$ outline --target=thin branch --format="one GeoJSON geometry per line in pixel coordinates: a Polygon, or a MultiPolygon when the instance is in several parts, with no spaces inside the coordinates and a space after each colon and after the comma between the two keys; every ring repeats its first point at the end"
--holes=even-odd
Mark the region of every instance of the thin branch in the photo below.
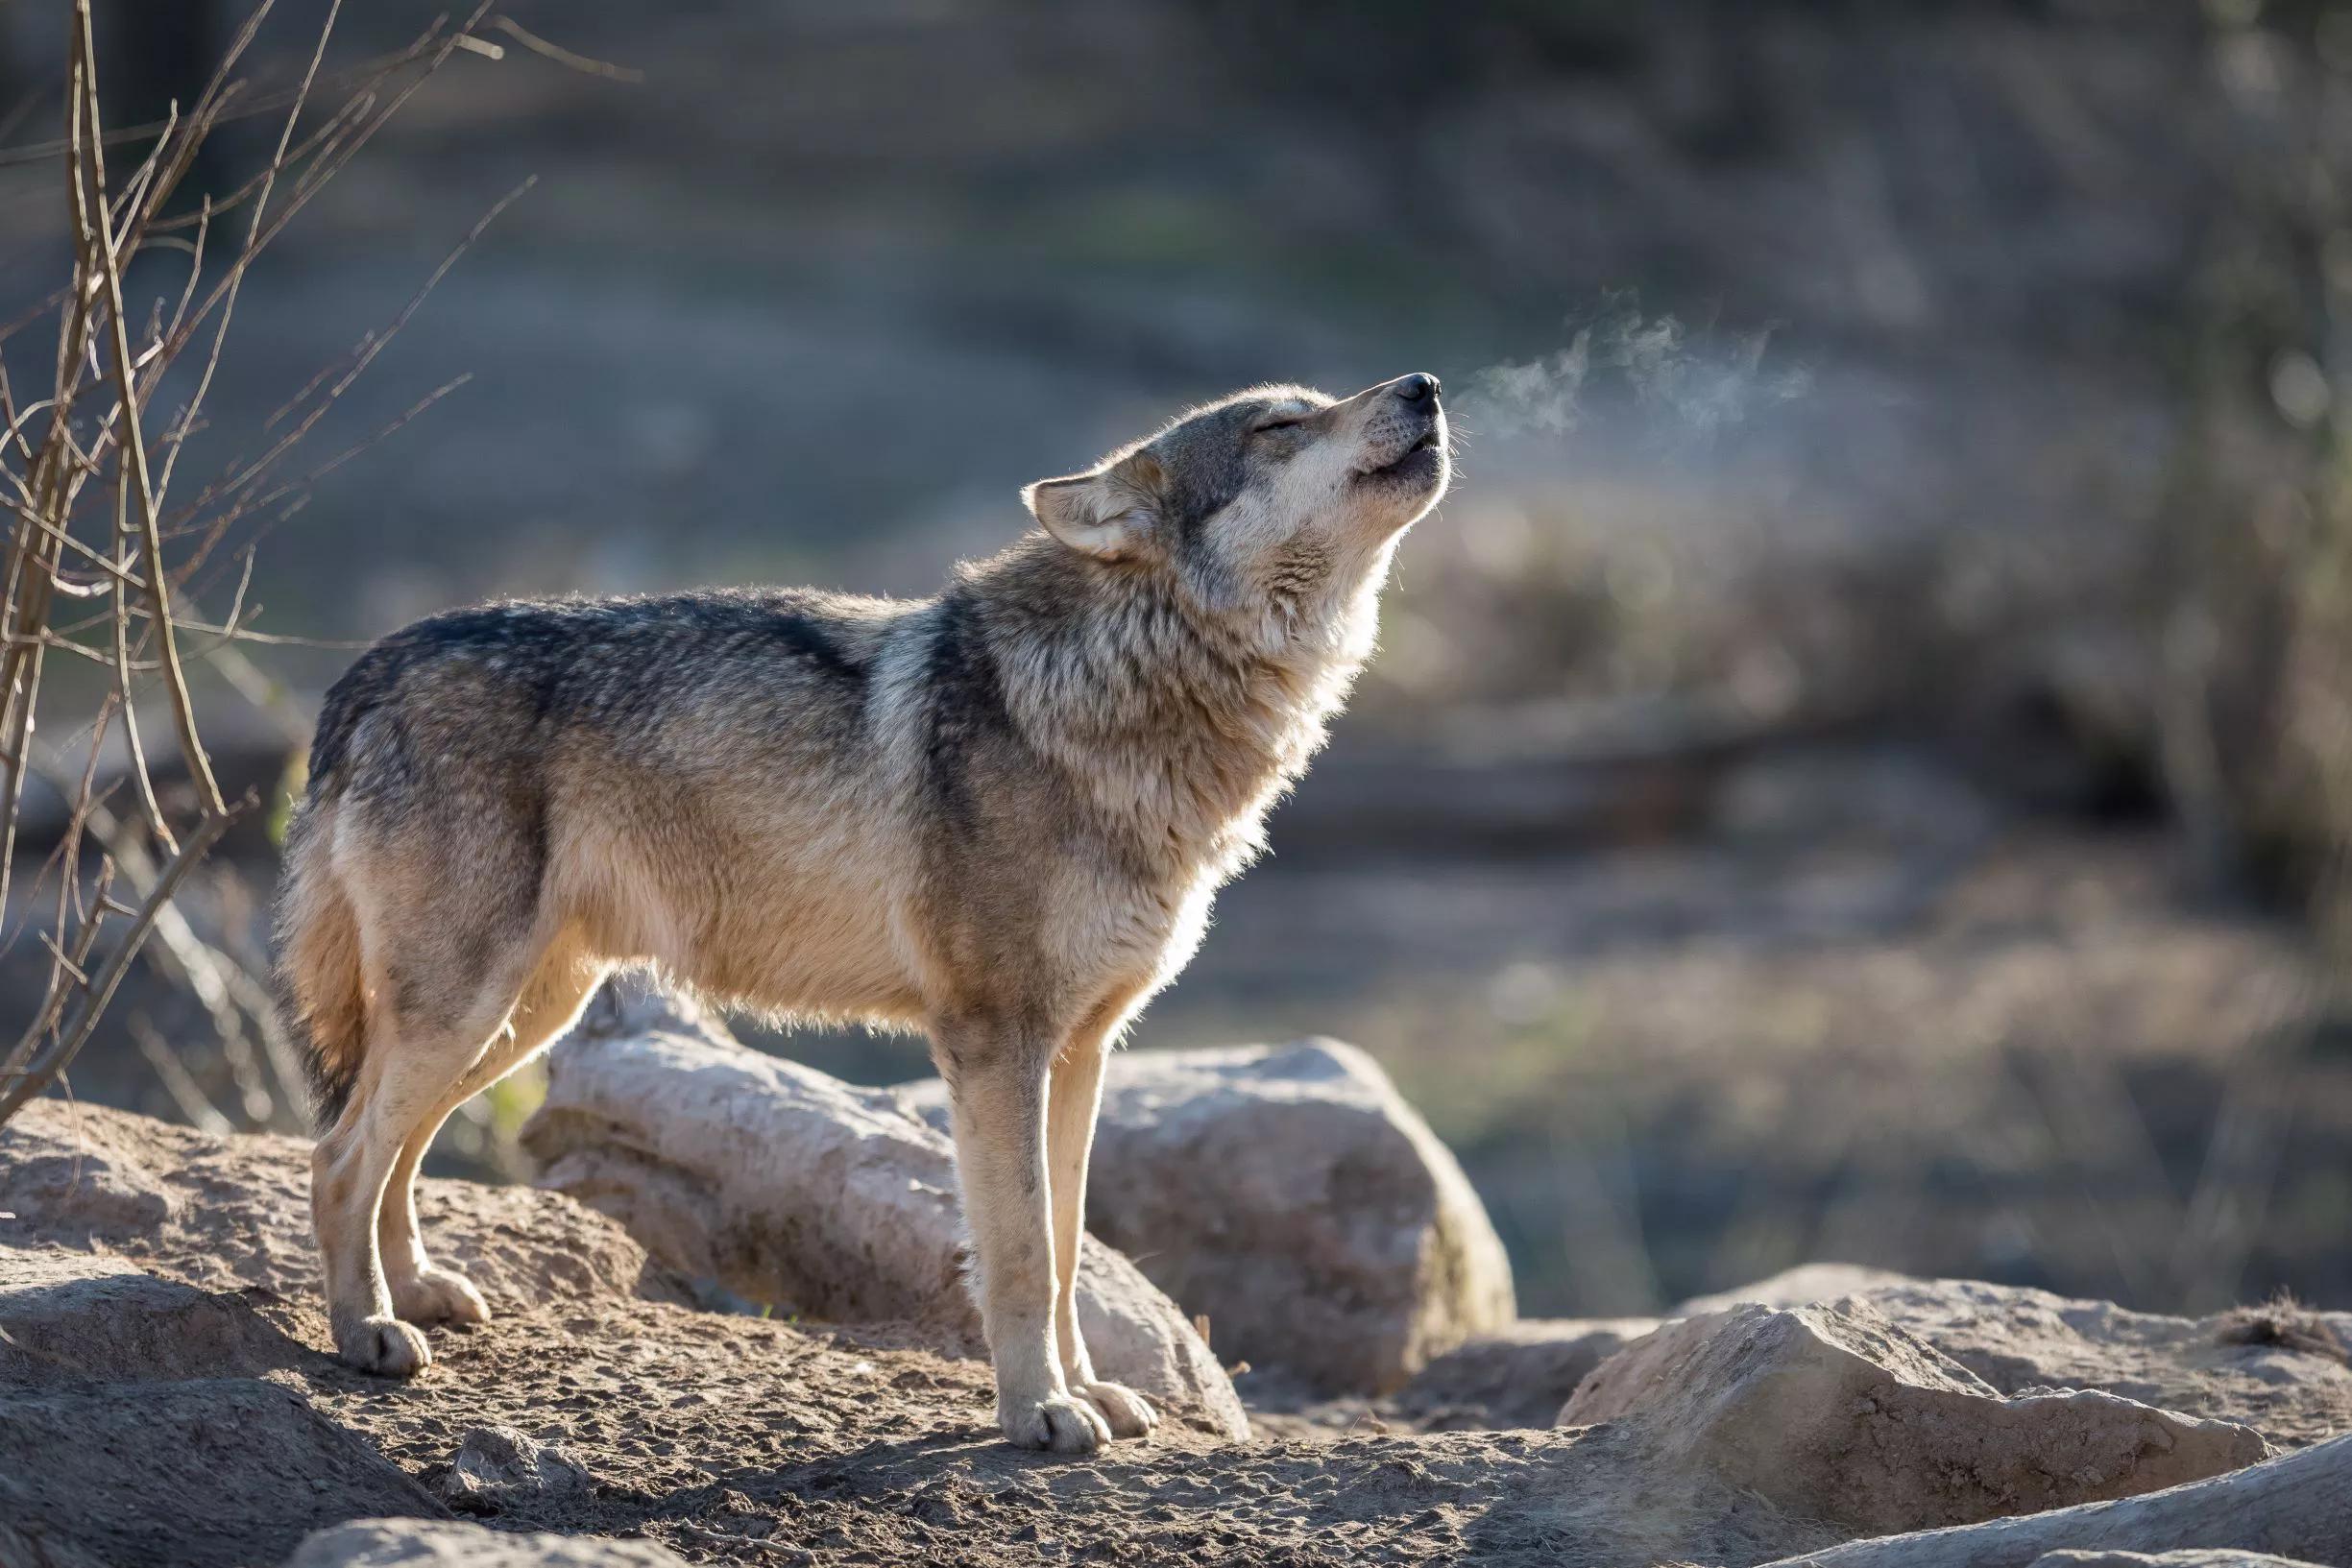
{"type": "MultiPolygon", "coordinates": [[[[308,434],[340,397],[401,331],[446,276],[503,211],[535,185],[537,177],[531,175],[494,205],[452,248],[384,330],[366,339],[354,361],[291,429],[278,439],[268,450],[229,477],[208,486],[185,513],[175,514],[175,523],[211,502],[222,500],[251,487],[266,476],[271,468],[308,434]]],[[[243,495],[205,528],[205,539],[192,559],[199,564],[226,532],[255,507],[286,492],[281,489],[261,499],[243,495]]],[[[381,433],[388,434],[462,382],[463,377],[434,393],[399,418],[381,433]]],[[[355,454],[355,450],[339,455],[330,468],[355,454]]]]}
{"type": "MultiPolygon", "coordinates": [[[[181,446],[216,371],[235,293],[252,262],[319,190],[449,59],[457,46],[445,39],[426,60],[423,72],[402,86],[392,102],[327,152],[299,180],[290,201],[265,232],[259,229],[260,213],[257,207],[243,251],[187,323],[166,345],[165,354],[175,356],[192,333],[218,308],[223,312],[203,376],[186,413],[165,439],[171,449],[162,471],[167,488],[181,446]]],[[[495,0],[482,0],[467,25],[469,29],[488,11],[495,0]]],[[[435,36],[441,22],[437,21],[419,45],[435,36]]],[[[196,502],[200,508],[213,489],[196,502]]]]}
{"type": "MultiPolygon", "coordinates": [[[[423,61],[434,53],[444,20],[436,21],[420,39],[397,51],[366,60],[322,79],[321,84],[334,86],[352,82],[377,80],[423,61]]],[[[243,84],[222,84],[221,79],[235,62],[272,7],[266,0],[250,18],[217,73],[212,90],[232,96],[243,89],[243,84]]],[[[210,123],[229,123],[271,113],[287,107],[298,95],[293,88],[257,97],[232,112],[218,112],[210,123]]],[[[68,151],[68,143],[61,139],[0,149],[0,168],[40,162],[68,151]]],[[[108,145],[137,141],[157,134],[165,129],[165,122],[152,121],[109,133],[104,139],[108,145]]]]}
{"type": "Polygon", "coordinates": [[[623,83],[636,84],[645,81],[644,71],[585,57],[561,47],[531,33],[510,16],[500,15],[492,24],[533,52],[573,70],[623,83]]]}
{"type": "Polygon", "coordinates": [[[339,452],[297,480],[290,481],[251,499],[250,508],[265,507],[287,495],[305,492],[322,478],[347,462],[372,448],[410,422],[436,403],[469,383],[474,377],[469,371],[453,378],[420,399],[368,437],[339,452]]]}
{"type": "Polygon", "coordinates": [[[149,155],[134,171],[117,201],[117,208],[109,214],[109,222],[118,230],[128,230],[163,164],[163,155],[171,145],[172,133],[179,124],[179,111],[177,103],[170,105],[164,133],[149,155]]]}
{"type": "Polygon", "coordinates": [[[136,487],[140,546],[144,560],[148,597],[185,765],[196,784],[206,818],[222,815],[227,808],[196,728],[185,674],[177,657],[154,495],[137,414],[138,397],[123,309],[120,275],[106,214],[103,152],[95,140],[99,124],[90,0],[76,0],[81,88],[85,92],[92,141],[85,153],[93,198],[85,217],[97,229],[85,239],[97,251],[109,314],[116,381],[123,405],[121,485],[136,487]]]}
{"type": "MultiPolygon", "coordinates": [[[[47,1088],[80,1051],[119,985],[124,974],[159,915],[194,866],[230,827],[237,813],[227,810],[204,818],[162,870],[140,910],[85,993],[77,1008],[49,1046],[38,1050],[13,1082],[0,1085],[0,1122],[5,1122],[21,1105],[47,1088]]],[[[95,918],[86,924],[93,935],[98,923],[95,918]]]]}

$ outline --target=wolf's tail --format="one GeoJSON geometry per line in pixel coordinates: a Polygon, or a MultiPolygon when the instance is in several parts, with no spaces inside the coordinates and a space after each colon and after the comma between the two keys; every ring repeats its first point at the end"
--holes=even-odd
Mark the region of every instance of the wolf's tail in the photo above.
{"type": "Polygon", "coordinates": [[[283,881],[277,908],[275,985],[281,1027],[299,1046],[311,1088],[315,1125],[324,1134],[341,1119],[361,1068],[366,1032],[359,929],[355,911],[331,864],[328,850],[336,803],[315,799],[296,815],[286,837],[283,881]]]}

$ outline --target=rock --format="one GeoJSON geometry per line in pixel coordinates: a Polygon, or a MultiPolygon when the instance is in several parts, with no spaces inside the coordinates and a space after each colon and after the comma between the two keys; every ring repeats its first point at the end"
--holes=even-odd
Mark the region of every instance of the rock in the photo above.
{"type": "Polygon", "coordinates": [[[2269,1562],[2249,1549],[2333,1568],[2352,1568],[2352,1437],[2341,1437],[2244,1469],[2149,1495],[1951,1529],[1855,1541],[1778,1560],[1767,1568],[2031,1568],[2058,1552],[2089,1553],[2102,1563],[2118,1553],[2220,1552],[2224,1562],[2269,1562]]]}
{"type": "MultiPolygon", "coordinates": [[[[307,1304],[319,1300],[318,1261],[308,1210],[309,1148],[302,1140],[267,1135],[213,1136],[128,1112],[57,1099],[36,1099],[0,1127],[0,1247],[57,1242],[79,1249],[103,1248],[135,1260],[173,1260],[164,1272],[208,1291],[255,1288],[307,1304]]],[[[556,1194],[458,1181],[428,1180],[420,1185],[420,1209],[432,1256],[465,1270],[496,1309],[563,1299],[687,1299],[681,1285],[610,1219],[556,1194]]]]}
{"type": "Polygon", "coordinates": [[[2125,1551],[2062,1551],[2050,1553],[2037,1558],[2031,1568],[2316,1568],[2309,1563],[2251,1551],[2192,1549],[2153,1554],[2125,1551]]]}
{"type": "Polygon", "coordinates": [[[683,1568],[685,1560],[656,1542],[546,1533],[511,1534],[467,1523],[370,1519],[342,1525],[308,1536],[283,1568],[683,1568]]]}
{"type": "Polygon", "coordinates": [[[158,1380],[250,1375],[299,1364],[315,1354],[265,1319],[255,1308],[262,1291],[208,1291],[152,1274],[119,1259],[62,1250],[0,1248],[0,1384],[21,1387],[92,1380],[158,1380]]]}
{"type": "Polygon", "coordinates": [[[1661,1326],[1656,1318],[1611,1320],[1523,1320],[1473,1339],[1434,1361],[1379,1408],[1382,1414],[1393,1412],[1420,1430],[1490,1430],[1549,1427],[1583,1380],[1610,1356],[1661,1326]]]}
{"type": "Polygon", "coordinates": [[[1870,1290],[1867,1297],[1879,1309],[2007,1394],[2050,1387],[2097,1388],[2184,1413],[2243,1421],[2283,1444],[2306,1444],[2352,1428],[2352,1377],[2339,1315],[2325,1315],[2283,1307],[2246,1308],[2195,1319],[2130,1312],[2111,1303],[2071,1300],[2042,1291],[1966,1281],[1899,1281],[1870,1290]]]}
{"type": "MultiPolygon", "coordinates": [[[[673,1013],[659,1028],[617,1037],[586,1029],[553,1052],[547,1099],[524,1129],[523,1144],[543,1165],[542,1183],[615,1217],[668,1265],[757,1300],[833,1321],[912,1320],[944,1344],[969,1352],[979,1347],[979,1320],[963,1286],[963,1235],[949,1139],[909,1112],[894,1092],[860,1090],[798,1065],[748,1051],[703,1020],[673,1013]]],[[[1249,1425],[1229,1380],[1183,1313],[1119,1254],[1098,1243],[1083,1251],[1079,1280],[1080,1326],[1102,1375],[1194,1409],[1220,1434],[1244,1438],[1249,1425]]]]}
{"type": "Polygon", "coordinates": [[[2104,1302],[2068,1299],[2044,1291],[1971,1281],[1925,1280],[1854,1266],[1815,1263],[1743,1289],[1683,1304],[1678,1315],[1712,1312],[1741,1300],[1784,1307],[1859,1293],[1892,1320],[1971,1370],[2003,1394],[2053,1387],[2097,1388],[2181,1413],[2243,1421],[2281,1444],[2300,1445],[2352,1429],[2351,1315],[2314,1312],[2284,1305],[2239,1309],[2198,1319],[2137,1313],[2104,1302]]]}
{"type": "Polygon", "coordinates": [[[540,1443],[513,1427],[496,1426],[476,1429],[465,1435],[447,1471],[436,1484],[435,1490],[452,1508],[462,1513],[494,1514],[522,1501],[587,1494],[594,1486],[587,1469],[560,1446],[540,1443]]]}
{"type": "MultiPolygon", "coordinates": [[[[1510,1264],[1483,1207],[1456,1161],[1367,1054],[1334,1040],[1310,1039],[1286,1046],[1115,1053],[1108,1066],[1088,1194],[1089,1231],[1136,1259],[1147,1276],[1191,1313],[1207,1315],[1219,1354],[1283,1368],[1325,1392],[1390,1393],[1439,1355],[1515,1319],[1510,1264]]],[[[944,1126],[945,1086],[932,1079],[904,1091],[944,1126]]]]}
{"type": "Polygon", "coordinates": [[[2260,1435],[2242,1426],[2179,1416],[2106,1393],[2085,1391],[2009,1398],[1857,1298],[1779,1311],[1752,1304],[1670,1324],[1608,1360],[1584,1383],[1560,1415],[1563,1426],[1624,1420],[1668,1463],[1699,1462],[1730,1483],[1788,1508],[1868,1533],[1952,1525],[2135,1494],[2200,1480],[2255,1462],[2268,1452],[2260,1435]]]}
{"type": "Polygon", "coordinates": [[[292,1390],[257,1380],[229,1379],[0,1394],[0,1516],[25,1534],[61,1540],[116,1568],[231,1568],[280,1558],[309,1531],[359,1515],[442,1516],[445,1511],[411,1480],[354,1435],[330,1423],[292,1390]]]}

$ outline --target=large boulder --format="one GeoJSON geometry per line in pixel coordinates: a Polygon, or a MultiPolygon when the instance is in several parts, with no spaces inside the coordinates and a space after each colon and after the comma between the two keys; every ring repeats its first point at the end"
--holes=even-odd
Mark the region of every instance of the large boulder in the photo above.
{"type": "MultiPolygon", "coordinates": [[[[638,1012],[621,1033],[586,1029],[553,1052],[547,1099],[523,1130],[523,1145],[542,1164],[541,1183],[612,1215],[667,1264],[749,1299],[833,1321],[911,1320],[938,1340],[972,1351],[980,1344],[978,1316],[963,1286],[964,1242],[950,1140],[908,1110],[894,1092],[860,1090],[801,1066],[747,1050],[698,1015],[680,1009],[650,1019],[638,1012]]],[[[1084,1249],[1079,1275],[1079,1325],[1102,1374],[1189,1408],[1224,1435],[1246,1437],[1249,1424],[1229,1380],[1184,1314],[1117,1252],[1099,1244],[1084,1249]]]]}
{"type": "Polygon", "coordinates": [[[2110,1394],[2083,1391],[2008,1398],[1856,1297],[1833,1305],[1779,1309],[1749,1305],[1672,1323],[1603,1363],[1565,1405],[1561,1425],[1628,1422],[1667,1464],[1693,1462],[1782,1507],[1868,1533],[1954,1525],[2149,1491],[2213,1476],[2258,1461],[2268,1452],[2261,1436],[2245,1427],[2176,1415],[2110,1394]]]}
{"type": "MultiPolygon", "coordinates": [[[[1149,1278],[1190,1311],[1207,1316],[1220,1353],[1281,1368],[1327,1393],[1389,1393],[1454,1346],[1510,1324],[1515,1315],[1510,1264],[1480,1200],[1452,1156],[1368,1054],[1335,1040],[1306,1039],[1290,1045],[1115,1053],[1107,1067],[1086,1209],[1089,1231],[1135,1258],[1149,1278]]],[[[938,1124],[945,1124],[946,1088],[935,1079],[904,1090],[938,1124]]]]}
{"type": "Polygon", "coordinates": [[[251,1378],[164,1383],[129,1383],[0,1394],[0,1517],[28,1536],[59,1539],[115,1568],[225,1568],[279,1560],[308,1532],[359,1515],[442,1516],[445,1511],[409,1478],[354,1434],[325,1419],[299,1393],[251,1378]]]}
{"type": "MultiPolygon", "coordinates": [[[[1958,1528],[1860,1540],[1780,1559],[1766,1568],[2036,1568],[2055,1553],[2093,1554],[2087,1560],[2103,1566],[2124,1554],[2166,1554],[2156,1561],[2181,1561],[2173,1553],[2197,1553],[2185,1560],[2198,1568],[2239,1568],[2267,1561],[2255,1553],[2333,1568],[2352,1568],[2352,1435],[2199,1483],[2142,1496],[1958,1528]]],[[[2083,1556],[2061,1556],[2057,1563],[2083,1563],[2083,1556]]]]}
{"type": "Polygon", "coordinates": [[[1858,1294],[1898,1324],[2005,1393],[2054,1387],[2099,1389],[2183,1413],[2243,1421],[2283,1445],[2310,1443],[2352,1429],[2352,1314],[2314,1312],[2284,1304],[2237,1309],[2198,1319],[2139,1313],[2107,1302],[2073,1299],[2028,1288],[1958,1280],[1926,1280],[1843,1265],[1809,1265],[1749,1287],[1686,1304],[1677,1312],[1694,1315],[1744,1300],[1783,1307],[1858,1294]]]}
{"type": "Polygon", "coordinates": [[[540,1533],[504,1533],[473,1524],[395,1519],[357,1520],[308,1536],[283,1568],[684,1568],[685,1559],[655,1542],[540,1533]]]}

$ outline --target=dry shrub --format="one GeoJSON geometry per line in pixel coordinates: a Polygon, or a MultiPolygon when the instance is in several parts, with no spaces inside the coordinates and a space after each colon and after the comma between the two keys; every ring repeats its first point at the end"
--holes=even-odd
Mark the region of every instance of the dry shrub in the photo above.
{"type": "MultiPolygon", "coordinates": [[[[87,1038],[141,952],[198,996],[227,1038],[260,1033],[283,1101],[298,1102],[290,1060],[252,975],[195,938],[172,899],[207,852],[254,802],[226,799],[206,752],[188,667],[204,661],[248,690],[239,643],[258,639],[244,602],[255,537],[367,442],[296,470],[291,462],[331,406],[416,308],[424,294],[298,392],[259,436],[262,445],[183,500],[173,480],[215,374],[240,290],[258,256],[411,96],[461,49],[497,56],[473,33],[490,10],[487,0],[454,30],[440,20],[405,49],[335,74],[321,70],[335,22],[332,7],[298,83],[267,93],[236,75],[272,8],[263,0],[237,31],[204,92],[158,126],[106,128],[89,0],[60,8],[71,32],[62,137],[0,154],[0,164],[57,167],[72,253],[64,281],[22,318],[0,325],[0,340],[49,327],[57,340],[46,389],[19,391],[0,364],[0,505],[11,519],[0,596],[0,909],[31,908],[7,940],[40,943],[50,955],[46,992],[0,1055],[0,1121],[57,1079],[87,1038]],[[274,116],[281,125],[269,162],[234,189],[180,211],[173,204],[209,137],[230,119],[274,116]],[[11,888],[32,783],[64,803],[56,846],[28,887],[11,888]],[[143,252],[183,252],[185,286],[140,318],[125,296],[124,274],[143,252]],[[153,722],[163,712],[183,787],[158,789],[153,722]],[[125,146],[148,149],[133,167],[109,163],[125,146]],[[45,680],[70,664],[90,680],[45,680]]],[[[149,1052],[169,1084],[179,1084],[167,1049],[149,1052]]]]}

